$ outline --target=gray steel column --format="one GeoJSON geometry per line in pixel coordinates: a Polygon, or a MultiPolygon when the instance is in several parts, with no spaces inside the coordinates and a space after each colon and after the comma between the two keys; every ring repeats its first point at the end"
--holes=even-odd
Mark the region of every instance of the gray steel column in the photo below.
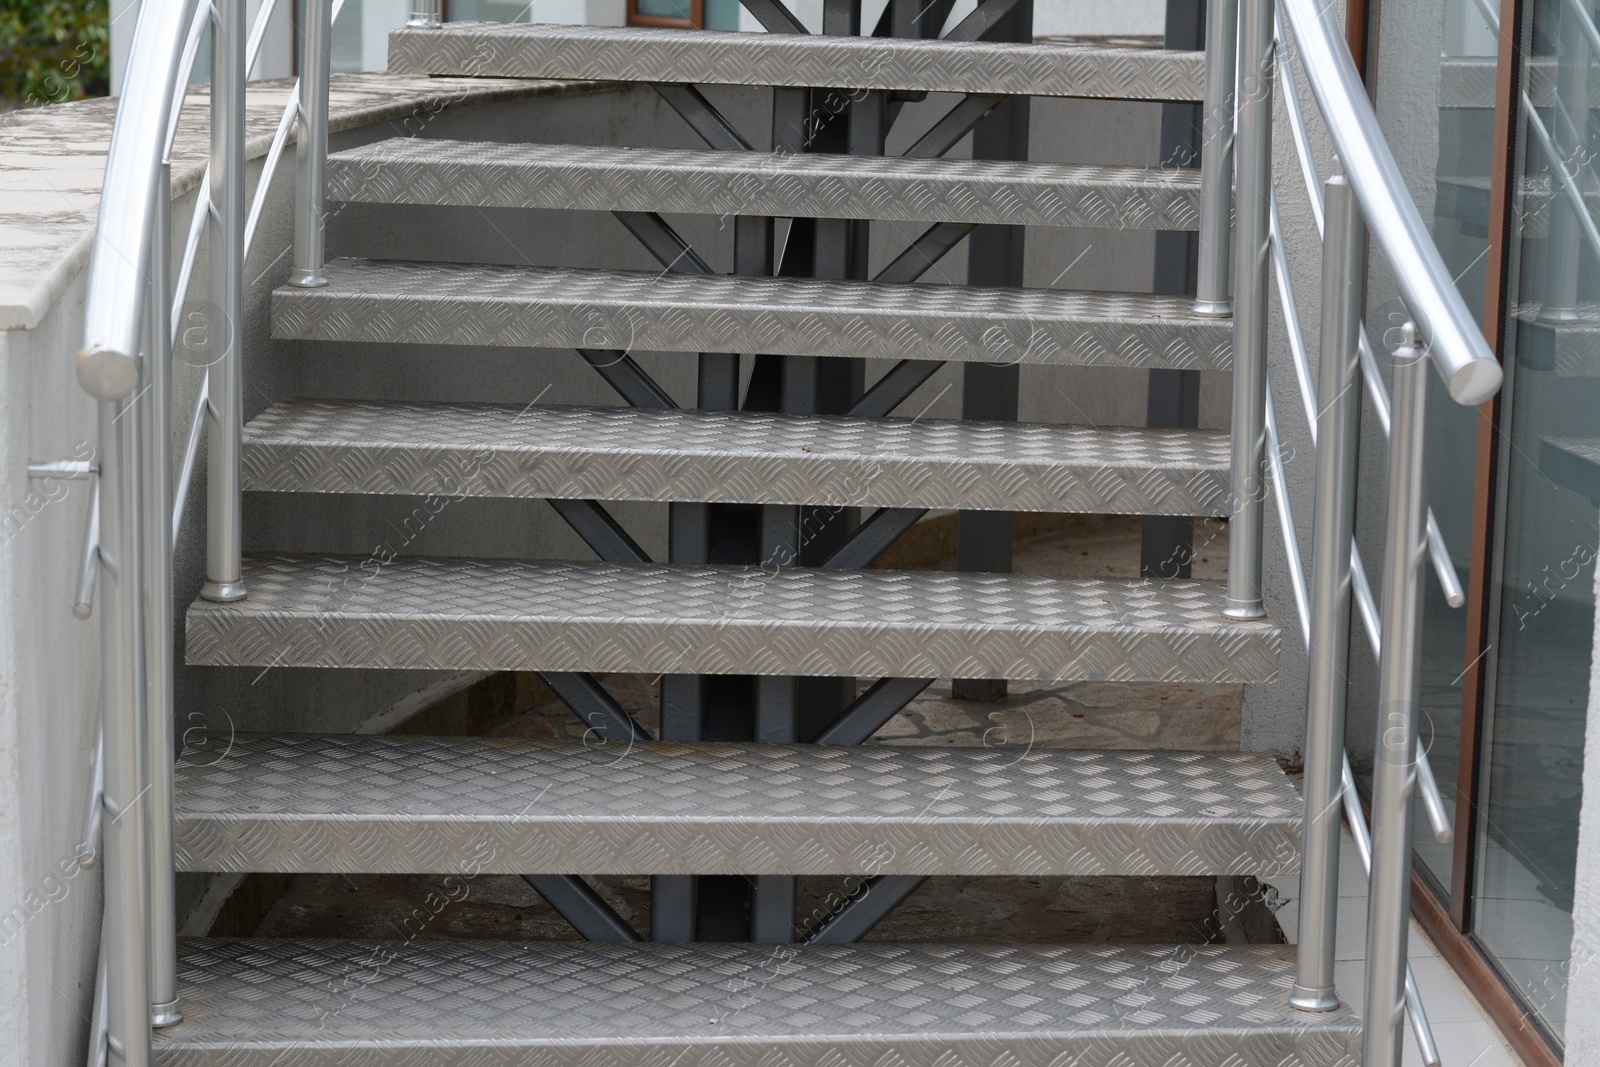
{"type": "Polygon", "coordinates": [[[1232,474],[1227,593],[1224,615],[1234,618],[1257,618],[1265,615],[1262,588],[1262,558],[1265,499],[1265,412],[1267,321],[1270,248],[1271,128],[1273,73],[1273,0],[1242,0],[1240,16],[1240,88],[1238,109],[1235,298],[1231,458],[1232,474]]]}
{"type": "Polygon", "coordinates": [[[200,596],[211,601],[236,601],[246,596],[241,567],[242,535],[241,471],[240,464],[243,405],[242,329],[243,323],[243,241],[245,218],[245,150],[246,23],[244,0],[217,0],[212,44],[210,201],[214,214],[209,231],[210,308],[209,391],[207,534],[206,580],[200,596]]]}
{"type": "Polygon", "coordinates": [[[1351,610],[1351,566],[1360,399],[1359,338],[1364,266],[1364,245],[1360,213],[1347,179],[1338,170],[1324,182],[1325,225],[1323,259],[1313,550],[1310,578],[1310,616],[1300,929],[1297,953],[1297,978],[1289,999],[1292,1006],[1311,1011],[1330,1011],[1339,1006],[1334,977],[1338,865],[1346,703],[1346,680],[1351,610]]]}
{"type": "Polygon", "coordinates": [[[107,1025],[111,1047],[110,1062],[121,1067],[150,1067],[150,968],[145,837],[147,824],[141,806],[145,801],[141,611],[140,599],[139,436],[131,399],[99,403],[99,416],[102,558],[109,562],[102,577],[101,711],[105,744],[103,850],[105,876],[103,934],[107,973],[107,1025]]]}
{"type": "MultiPolygon", "coordinates": [[[[1193,518],[1186,515],[1146,515],[1141,522],[1141,576],[1161,579],[1190,578],[1193,550],[1193,518]]],[[[1198,426],[1200,379],[1199,371],[1159,368],[1148,371],[1146,426],[1153,428],[1193,428],[1198,426]]],[[[1193,232],[1160,231],[1155,234],[1155,258],[1152,293],[1194,295],[1197,286],[1199,241],[1193,232]]],[[[1204,162],[1210,156],[1201,141],[1203,119],[1200,105],[1188,102],[1162,103],[1159,151],[1160,167],[1193,167],[1197,153],[1204,162]]],[[[1169,49],[1198,50],[1205,46],[1207,0],[1172,0],[1167,5],[1164,46],[1169,49]]],[[[1225,224],[1223,240],[1230,232],[1225,224]]]]}
{"type": "Polygon", "coordinates": [[[1234,312],[1229,298],[1231,221],[1233,202],[1234,156],[1234,111],[1236,95],[1239,0],[1208,0],[1203,138],[1200,161],[1202,185],[1198,273],[1194,312],[1203,316],[1227,317],[1234,312]]]}
{"type": "Polygon", "coordinates": [[[146,319],[146,357],[141,368],[144,388],[135,407],[143,445],[141,510],[146,712],[145,732],[148,784],[147,868],[149,880],[149,906],[151,1024],[159,1028],[181,1021],[176,989],[176,928],[173,853],[174,689],[174,640],[171,515],[173,510],[171,398],[171,224],[170,162],[160,165],[154,206],[146,319]]]}
{"type": "Polygon", "coordinates": [[[1421,580],[1426,557],[1424,455],[1428,358],[1417,343],[1414,328],[1407,323],[1405,341],[1395,355],[1383,587],[1380,612],[1382,633],[1372,804],[1373,855],[1367,924],[1363,1049],[1363,1067],[1399,1067],[1401,1061],[1412,854],[1411,809],[1415,772],[1419,675],[1421,580]]]}
{"type": "MultiPolygon", "coordinates": [[[[299,127],[296,145],[294,231],[292,265],[287,284],[300,287],[325,287],[325,177],[330,79],[331,0],[305,0],[304,19],[300,34],[298,94],[299,127]]],[[[417,25],[415,14],[410,25],[417,25]]]]}
{"type": "MultiPolygon", "coordinates": [[[[957,570],[1008,573],[1012,568],[1015,516],[1010,512],[960,511],[957,520],[957,570]]],[[[1022,286],[1026,227],[986,225],[975,228],[969,239],[968,284],[988,286],[1022,286]]],[[[1016,421],[1021,367],[967,363],[962,366],[962,419],[977,421],[1016,421]]],[[[1029,147],[1030,99],[1010,96],[973,129],[972,152],[973,159],[1027,160],[1029,147]]],[[[983,39],[992,41],[1031,42],[1033,29],[1033,0],[1023,0],[983,39]]],[[[1008,689],[1005,679],[955,679],[951,693],[959,699],[990,702],[1005,698],[1008,689]]]]}

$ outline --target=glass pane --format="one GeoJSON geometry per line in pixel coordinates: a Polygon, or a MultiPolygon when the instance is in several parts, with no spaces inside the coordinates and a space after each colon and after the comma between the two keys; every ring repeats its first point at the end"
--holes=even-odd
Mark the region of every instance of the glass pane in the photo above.
{"type": "Polygon", "coordinates": [[[1523,87],[1534,108],[1520,113],[1516,175],[1518,231],[1510,271],[1514,316],[1507,332],[1506,435],[1501,443],[1495,624],[1489,709],[1485,727],[1472,931],[1534,1012],[1558,1039],[1564,1027],[1584,732],[1595,621],[1594,576],[1600,502],[1600,339],[1600,250],[1584,238],[1593,225],[1596,132],[1590,107],[1600,76],[1585,41],[1592,28],[1593,4],[1584,0],[1529,3],[1520,35],[1527,57],[1523,87]],[[1568,182],[1592,198],[1579,210],[1562,195],[1568,182]]]}
{"type": "Polygon", "coordinates": [[[329,52],[331,73],[337,74],[362,72],[367,69],[363,61],[364,4],[357,2],[346,2],[332,25],[331,47],[329,52]]]}
{"type": "Polygon", "coordinates": [[[635,0],[635,11],[637,15],[650,17],[689,20],[692,16],[692,0],[635,0]]]}
{"type": "Polygon", "coordinates": [[[703,16],[704,28],[711,30],[734,31],[739,30],[741,5],[739,0],[705,0],[703,7],[703,16]]]}
{"type": "MultiPolygon", "coordinates": [[[[1375,6],[1368,79],[1375,84],[1377,113],[1409,187],[1467,305],[1481,317],[1484,298],[1494,114],[1492,89],[1497,35],[1484,19],[1476,0],[1448,0],[1440,4],[1389,3],[1375,6]],[[1488,85],[1489,93],[1463,96],[1458,87],[1488,85]]],[[[1424,576],[1421,706],[1421,739],[1448,810],[1453,816],[1459,754],[1466,630],[1464,611],[1450,608],[1430,566],[1424,576]]],[[[1461,584],[1466,587],[1470,557],[1477,428],[1477,413],[1452,403],[1442,388],[1429,389],[1428,497],[1461,584]]],[[[1363,558],[1376,597],[1381,589],[1381,530],[1385,507],[1387,446],[1368,404],[1364,424],[1360,500],[1363,558]]],[[[1369,774],[1375,727],[1372,711],[1377,676],[1366,635],[1357,622],[1351,649],[1352,696],[1347,743],[1362,778],[1369,774]]],[[[1397,329],[1408,318],[1380,256],[1369,256],[1368,329],[1386,377],[1391,366],[1384,354],[1397,344],[1397,329]]],[[[1414,842],[1418,859],[1440,887],[1449,887],[1453,846],[1437,843],[1420,803],[1414,807],[1414,842]]]]}
{"type": "Polygon", "coordinates": [[[536,21],[535,14],[538,5],[530,5],[529,0],[448,0],[448,16],[451,21],[516,22],[536,21]]]}

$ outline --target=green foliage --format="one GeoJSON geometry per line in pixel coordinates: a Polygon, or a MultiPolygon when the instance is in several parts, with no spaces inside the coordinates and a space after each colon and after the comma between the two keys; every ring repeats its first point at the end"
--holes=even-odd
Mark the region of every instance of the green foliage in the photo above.
{"type": "Polygon", "coordinates": [[[109,90],[109,27],[108,0],[0,0],[0,107],[34,106],[108,94],[109,90]]]}

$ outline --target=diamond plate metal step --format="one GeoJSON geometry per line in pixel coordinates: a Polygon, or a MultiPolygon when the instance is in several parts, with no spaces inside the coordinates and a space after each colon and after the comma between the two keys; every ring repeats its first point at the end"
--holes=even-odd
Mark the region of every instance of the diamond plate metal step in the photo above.
{"type": "Polygon", "coordinates": [[[1279,632],[1270,622],[1226,619],[1220,583],[1059,578],[996,574],[442,560],[404,557],[391,549],[363,558],[247,557],[243,570],[248,598],[228,605],[197,600],[187,612],[187,656],[192,664],[444,669],[988,678],[1236,683],[1275,681],[1279,632]]]}
{"type": "Polygon", "coordinates": [[[1587,497],[1593,502],[1600,503],[1600,437],[1588,436],[1539,436],[1538,468],[1542,474],[1554,482],[1587,497]]]}
{"type": "Polygon", "coordinates": [[[502,739],[298,735],[217,737],[178,760],[175,861],[179,870],[380,873],[644,874],[1281,875],[1298,871],[1301,801],[1273,759],[1259,754],[1045,750],[1025,747],[931,749],[869,746],[644,743],[608,745],[502,739]]]}
{"type": "Polygon", "coordinates": [[[1535,370],[1553,370],[1558,377],[1585,378],[1600,378],[1600,306],[1586,302],[1556,315],[1546,314],[1541,304],[1527,303],[1516,307],[1515,315],[1519,330],[1516,352],[1518,363],[1535,370]]]}
{"type": "Polygon", "coordinates": [[[889,89],[1157,100],[1196,101],[1203,97],[1203,53],[1079,44],[1012,44],[840,36],[772,34],[550,25],[453,23],[437,29],[399,29],[389,35],[388,70],[395,73],[804,87],[827,86],[842,89],[889,89]]]}
{"type": "Polygon", "coordinates": [[[1119,514],[1223,515],[1227,513],[1229,458],[1227,433],[1191,430],[1106,429],[1052,425],[638,409],[297,401],[275,405],[245,427],[243,450],[244,489],[262,491],[708,502],[1119,514]]]}
{"type": "Polygon", "coordinates": [[[404,136],[332,153],[328,161],[328,195],[335,200],[404,204],[832,218],[1178,230],[1198,228],[1199,171],[1181,169],[1078,166],[1046,163],[587,146],[464,142],[404,136]]]}
{"type": "Polygon", "coordinates": [[[394,941],[192,940],[179,942],[179,995],[186,1021],[153,1033],[157,1067],[350,1067],[380,1063],[392,1067],[536,1064],[546,1067],[832,1067],[844,1064],[937,1064],[941,1067],[1124,1067],[1356,1067],[1360,1024],[1349,1007],[1326,1013],[1299,1012],[1286,1006],[1294,969],[1293,947],[859,944],[802,946],[667,943],[618,945],[547,942],[469,942],[420,938],[394,941]]]}
{"type": "Polygon", "coordinates": [[[339,258],[328,265],[326,288],[280,287],[273,295],[272,336],[282,339],[526,347],[580,347],[662,352],[754,352],[793,355],[1226,370],[1232,366],[1230,320],[1197,317],[1186,297],[1068,291],[573,269],[414,263],[339,258]]]}

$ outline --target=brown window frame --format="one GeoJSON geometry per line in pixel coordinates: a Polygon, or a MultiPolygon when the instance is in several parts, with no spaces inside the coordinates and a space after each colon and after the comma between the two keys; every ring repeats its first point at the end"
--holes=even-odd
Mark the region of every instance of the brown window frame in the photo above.
{"type": "Polygon", "coordinates": [[[638,0],[627,0],[626,25],[647,27],[701,29],[704,24],[704,0],[690,0],[690,18],[684,19],[639,14],[637,10],[638,0]]]}

